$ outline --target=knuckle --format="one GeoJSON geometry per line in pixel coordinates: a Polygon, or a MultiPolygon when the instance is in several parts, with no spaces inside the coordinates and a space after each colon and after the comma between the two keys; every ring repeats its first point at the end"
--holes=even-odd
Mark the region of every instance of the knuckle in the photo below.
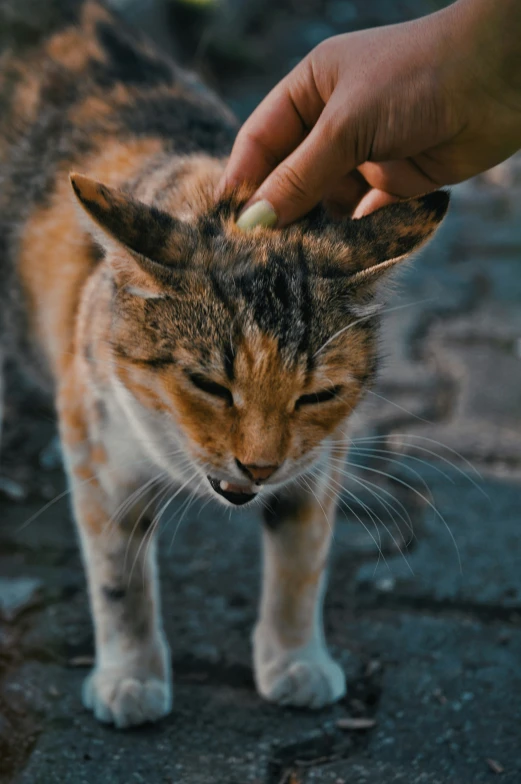
{"type": "Polygon", "coordinates": [[[237,141],[243,149],[248,149],[254,151],[253,154],[257,154],[261,156],[264,161],[272,168],[276,166],[279,161],[277,156],[270,148],[263,135],[254,129],[250,129],[245,126],[238,132],[237,141]]]}
{"type": "Polygon", "coordinates": [[[328,62],[330,56],[333,49],[335,49],[337,36],[326,38],[317,44],[309,55],[321,62],[328,62]]]}
{"type": "Polygon", "coordinates": [[[372,126],[366,113],[361,109],[350,117],[333,116],[324,126],[324,136],[329,139],[330,145],[337,150],[339,160],[352,162],[356,167],[368,159],[372,145],[372,126]]]}
{"type": "Polygon", "coordinates": [[[304,179],[300,173],[290,164],[284,164],[276,174],[276,180],[275,184],[278,190],[281,192],[282,196],[290,199],[294,202],[307,202],[309,198],[308,188],[304,179]]]}

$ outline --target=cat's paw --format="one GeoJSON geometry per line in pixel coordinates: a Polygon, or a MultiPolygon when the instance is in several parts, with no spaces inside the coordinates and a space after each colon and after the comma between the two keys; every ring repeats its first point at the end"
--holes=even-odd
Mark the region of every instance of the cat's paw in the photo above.
{"type": "Polygon", "coordinates": [[[343,697],[346,691],[346,682],[344,673],[340,666],[333,660],[325,648],[312,651],[302,650],[284,654],[273,660],[258,665],[256,669],[256,682],[259,693],[266,699],[279,705],[318,709],[334,702],[343,697]]]}
{"type": "Polygon", "coordinates": [[[122,729],[156,721],[168,714],[172,707],[172,690],[169,682],[158,677],[154,674],[145,675],[122,671],[118,669],[95,669],[84,682],[82,696],[85,707],[93,712],[96,718],[101,722],[114,724],[117,728],[122,729]]]}

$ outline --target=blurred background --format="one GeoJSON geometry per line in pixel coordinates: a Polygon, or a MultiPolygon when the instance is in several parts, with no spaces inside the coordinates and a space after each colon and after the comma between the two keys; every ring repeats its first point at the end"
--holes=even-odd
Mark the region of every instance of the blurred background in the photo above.
{"type": "MultiPolygon", "coordinates": [[[[0,469],[0,782],[116,784],[306,784],[317,781],[339,784],[473,784],[497,777],[511,784],[521,781],[521,162],[518,155],[488,173],[453,189],[450,215],[434,241],[408,269],[388,306],[382,337],[384,362],[377,385],[353,419],[354,446],[346,464],[345,492],[339,509],[326,611],[327,637],[349,676],[349,696],[332,709],[311,715],[264,705],[254,693],[250,665],[249,634],[254,621],[259,578],[259,522],[251,510],[230,517],[220,508],[189,506],[182,498],[163,528],[162,587],[167,632],[172,643],[177,686],[175,713],[157,727],[123,735],[99,726],[80,706],[80,684],[92,661],[92,637],[82,569],[71,522],[52,407],[11,370],[0,469]],[[367,730],[346,729],[345,718],[367,719],[367,730]]],[[[197,70],[243,121],[278,80],[325,37],[365,27],[399,22],[437,10],[445,3],[423,0],[112,0],[112,5],[187,67],[197,70]]]]}
{"type": "Polygon", "coordinates": [[[119,8],[129,20],[146,30],[166,50],[174,53],[176,59],[202,74],[207,82],[223,97],[241,120],[246,118],[269,90],[316,45],[326,38],[341,33],[378,25],[395,23],[427,14],[449,4],[446,0],[299,0],[111,0],[113,6],[119,8]]]}

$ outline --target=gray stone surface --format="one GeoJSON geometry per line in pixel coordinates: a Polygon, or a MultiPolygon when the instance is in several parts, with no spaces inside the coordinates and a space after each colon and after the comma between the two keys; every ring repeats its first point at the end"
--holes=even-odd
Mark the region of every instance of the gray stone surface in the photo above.
{"type": "Polygon", "coordinates": [[[12,622],[26,609],[37,603],[42,584],[40,580],[33,578],[22,577],[4,578],[0,578],[0,618],[7,622],[12,622]]]}
{"type": "Polygon", "coordinates": [[[357,576],[359,598],[362,605],[403,602],[405,606],[413,606],[424,601],[442,608],[459,607],[481,616],[509,618],[514,612],[521,613],[521,570],[519,560],[521,549],[521,528],[520,524],[521,490],[518,482],[488,479],[479,480],[474,473],[460,473],[440,463],[420,467],[422,483],[417,480],[418,465],[405,458],[395,480],[414,483],[416,491],[426,497],[425,514],[417,536],[409,551],[401,555],[387,555],[384,562],[368,561],[360,569],[357,576]],[[390,582],[393,586],[386,591],[378,588],[390,582]]]}
{"type": "MultiPolygon", "coordinates": [[[[347,672],[350,693],[338,706],[317,713],[283,710],[263,703],[255,693],[251,674],[249,634],[255,617],[259,577],[259,523],[252,513],[228,516],[218,507],[190,510],[176,534],[176,506],[162,533],[162,592],[167,633],[172,644],[176,686],[174,714],[157,726],[121,734],[98,724],[80,706],[80,686],[92,657],[92,635],[83,576],[56,447],[50,407],[14,376],[8,401],[0,487],[0,587],[25,586],[29,604],[10,604],[12,618],[0,620],[0,782],[27,784],[280,784],[476,784],[494,780],[514,784],[521,781],[521,306],[521,160],[521,156],[454,190],[450,217],[434,242],[404,271],[400,288],[389,301],[383,329],[385,360],[377,387],[353,419],[354,446],[346,466],[345,487],[334,544],[326,616],[329,641],[347,672]],[[345,716],[374,718],[375,727],[363,732],[341,730],[336,722],[345,716]],[[31,586],[41,586],[33,606],[31,586]]],[[[166,6],[150,18],[151,27],[161,26],[161,40],[190,62],[195,61],[244,118],[278,77],[321,36],[375,23],[395,21],[435,8],[432,2],[243,3],[234,19],[200,17],[193,37],[166,6]],[[208,25],[227,34],[214,42],[208,25]]],[[[137,0],[130,0],[128,13],[148,22],[137,0]]]]}

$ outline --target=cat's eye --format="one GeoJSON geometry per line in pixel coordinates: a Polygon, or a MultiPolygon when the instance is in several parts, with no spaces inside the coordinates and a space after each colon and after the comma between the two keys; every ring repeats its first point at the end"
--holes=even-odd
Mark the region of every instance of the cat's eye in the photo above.
{"type": "Polygon", "coordinates": [[[199,374],[194,374],[190,373],[189,377],[194,386],[209,395],[220,398],[226,402],[229,406],[233,406],[233,397],[231,391],[226,387],[199,374]]]}
{"type": "Polygon", "coordinates": [[[303,406],[324,403],[337,398],[342,389],[342,387],[338,385],[321,391],[301,396],[295,403],[295,409],[298,409],[303,406]]]}

